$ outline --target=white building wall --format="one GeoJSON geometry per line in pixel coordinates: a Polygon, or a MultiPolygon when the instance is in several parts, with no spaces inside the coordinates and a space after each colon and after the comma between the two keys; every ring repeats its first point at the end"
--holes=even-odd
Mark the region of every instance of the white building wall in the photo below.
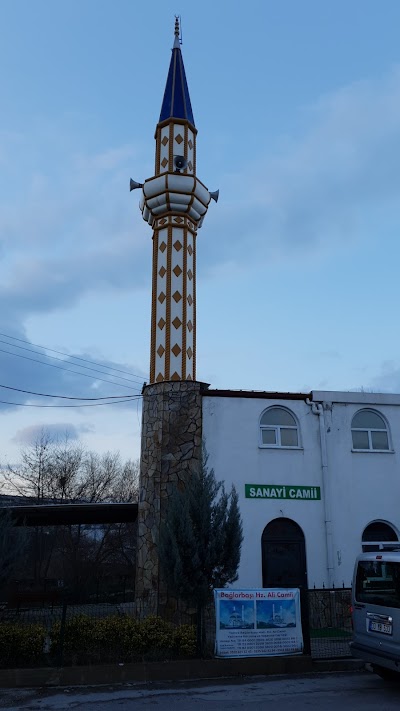
{"type": "Polygon", "coordinates": [[[362,534],[367,525],[375,521],[385,521],[397,532],[400,541],[400,399],[398,395],[334,393],[314,393],[314,397],[319,396],[323,398],[326,422],[328,456],[331,491],[333,543],[335,566],[335,583],[350,585],[355,558],[362,548],[362,534]],[[362,408],[374,409],[383,416],[388,423],[391,448],[389,452],[358,452],[352,450],[351,422],[355,414],[362,408]],[[345,398],[348,402],[333,402],[335,398],[345,398]]]}
{"type": "Polygon", "coordinates": [[[234,484],[238,492],[244,532],[239,578],[235,586],[244,587],[262,587],[261,537],[265,526],[272,520],[283,516],[296,522],[304,532],[306,545],[308,584],[319,586],[327,580],[327,568],[326,545],[324,533],[324,511],[323,500],[315,501],[256,499],[245,498],[245,484],[266,484],[322,487],[321,463],[318,418],[312,414],[309,406],[303,401],[290,401],[236,397],[217,397],[204,395],[203,400],[203,433],[210,466],[214,467],[217,478],[225,481],[226,489],[234,484]],[[267,449],[259,447],[259,419],[265,408],[280,405],[291,410],[298,420],[300,428],[300,449],[267,449]]]}
{"type": "Polygon", "coordinates": [[[233,483],[238,491],[244,533],[239,578],[235,586],[246,587],[262,586],[261,536],[265,527],[274,518],[284,517],[294,520],[303,530],[306,546],[308,585],[319,587],[328,583],[328,562],[325,518],[327,511],[331,513],[331,558],[333,565],[332,578],[336,586],[350,586],[355,556],[361,551],[362,532],[373,521],[386,521],[400,535],[400,396],[379,394],[312,392],[312,401],[323,403],[327,457],[326,479],[328,483],[329,505],[325,510],[319,420],[305,400],[291,400],[267,397],[223,397],[205,394],[203,398],[203,431],[210,466],[214,467],[217,478],[224,481],[228,490],[233,483]],[[299,450],[259,448],[259,419],[264,409],[275,405],[286,407],[297,417],[301,439],[299,450]],[[388,421],[392,448],[390,452],[352,452],[351,422],[355,413],[362,408],[376,409],[388,421]],[[321,500],[245,499],[245,484],[260,484],[321,486],[321,500]]]}

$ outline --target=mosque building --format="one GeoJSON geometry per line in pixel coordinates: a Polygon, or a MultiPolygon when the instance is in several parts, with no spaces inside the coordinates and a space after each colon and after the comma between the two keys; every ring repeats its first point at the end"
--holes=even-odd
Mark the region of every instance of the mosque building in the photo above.
{"type": "Polygon", "coordinates": [[[212,193],[197,176],[196,145],[197,134],[182,56],[179,23],[176,19],[173,48],[160,115],[155,134],[155,173],[142,184],[131,180],[131,189],[141,189],[140,210],[153,232],[150,381],[143,391],[140,499],[138,513],[138,533],[136,597],[163,596],[157,552],[158,531],[172,492],[199,468],[203,440],[206,444],[210,465],[229,490],[232,483],[238,491],[244,536],[237,588],[349,586],[355,557],[362,549],[375,549],[383,540],[399,541],[400,525],[400,395],[313,391],[305,393],[217,390],[197,379],[196,346],[196,263],[197,235],[212,201],[218,201],[218,191],[212,193]]]}

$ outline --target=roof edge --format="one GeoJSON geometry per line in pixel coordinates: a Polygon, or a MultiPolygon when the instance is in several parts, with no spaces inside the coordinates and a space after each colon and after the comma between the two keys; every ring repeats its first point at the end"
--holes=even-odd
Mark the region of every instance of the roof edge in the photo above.
{"type": "Polygon", "coordinates": [[[201,389],[200,393],[204,396],[216,397],[235,398],[271,399],[282,400],[301,400],[305,401],[308,399],[312,399],[312,393],[300,393],[282,392],[243,390],[230,390],[208,389],[201,389]]]}

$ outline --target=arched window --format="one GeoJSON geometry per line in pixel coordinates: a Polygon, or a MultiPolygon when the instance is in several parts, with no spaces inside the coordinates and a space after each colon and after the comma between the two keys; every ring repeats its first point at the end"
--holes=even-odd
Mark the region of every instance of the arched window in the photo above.
{"type": "Polygon", "coordinates": [[[381,415],[373,410],[363,409],[356,413],[352,421],[351,429],[352,433],[353,449],[364,451],[389,451],[389,441],[387,424],[381,415]]]}
{"type": "Polygon", "coordinates": [[[365,552],[379,550],[380,544],[386,542],[397,542],[398,538],[397,534],[390,524],[383,521],[376,521],[369,524],[364,530],[362,536],[362,550],[365,552]]]}
{"type": "Polygon", "coordinates": [[[285,447],[299,448],[299,438],[297,421],[292,413],[287,409],[280,407],[271,407],[262,414],[260,421],[260,447],[285,447]]]}

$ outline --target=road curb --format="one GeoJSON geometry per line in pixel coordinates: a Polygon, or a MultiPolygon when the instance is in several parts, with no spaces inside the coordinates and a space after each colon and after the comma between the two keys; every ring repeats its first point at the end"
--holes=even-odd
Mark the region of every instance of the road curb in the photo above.
{"type": "Polygon", "coordinates": [[[325,672],[342,672],[349,671],[353,672],[365,670],[365,663],[363,660],[355,658],[340,658],[336,659],[322,659],[313,661],[313,665],[314,671],[322,673],[325,672]]]}
{"type": "Polygon", "coordinates": [[[92,686],[108,684],[112,685],[136,682],[143,683],[163,681],[169,682],[226,678],[291,674],[306,674],[314,671],[312,658],[303,654],[302,656],[256,657],[229,659],[187,660],[168,662],[161,662],[68,667],[57,668],[15,669],[0,669],[0,688],[25,688],[67,686],[92,686]]]}

